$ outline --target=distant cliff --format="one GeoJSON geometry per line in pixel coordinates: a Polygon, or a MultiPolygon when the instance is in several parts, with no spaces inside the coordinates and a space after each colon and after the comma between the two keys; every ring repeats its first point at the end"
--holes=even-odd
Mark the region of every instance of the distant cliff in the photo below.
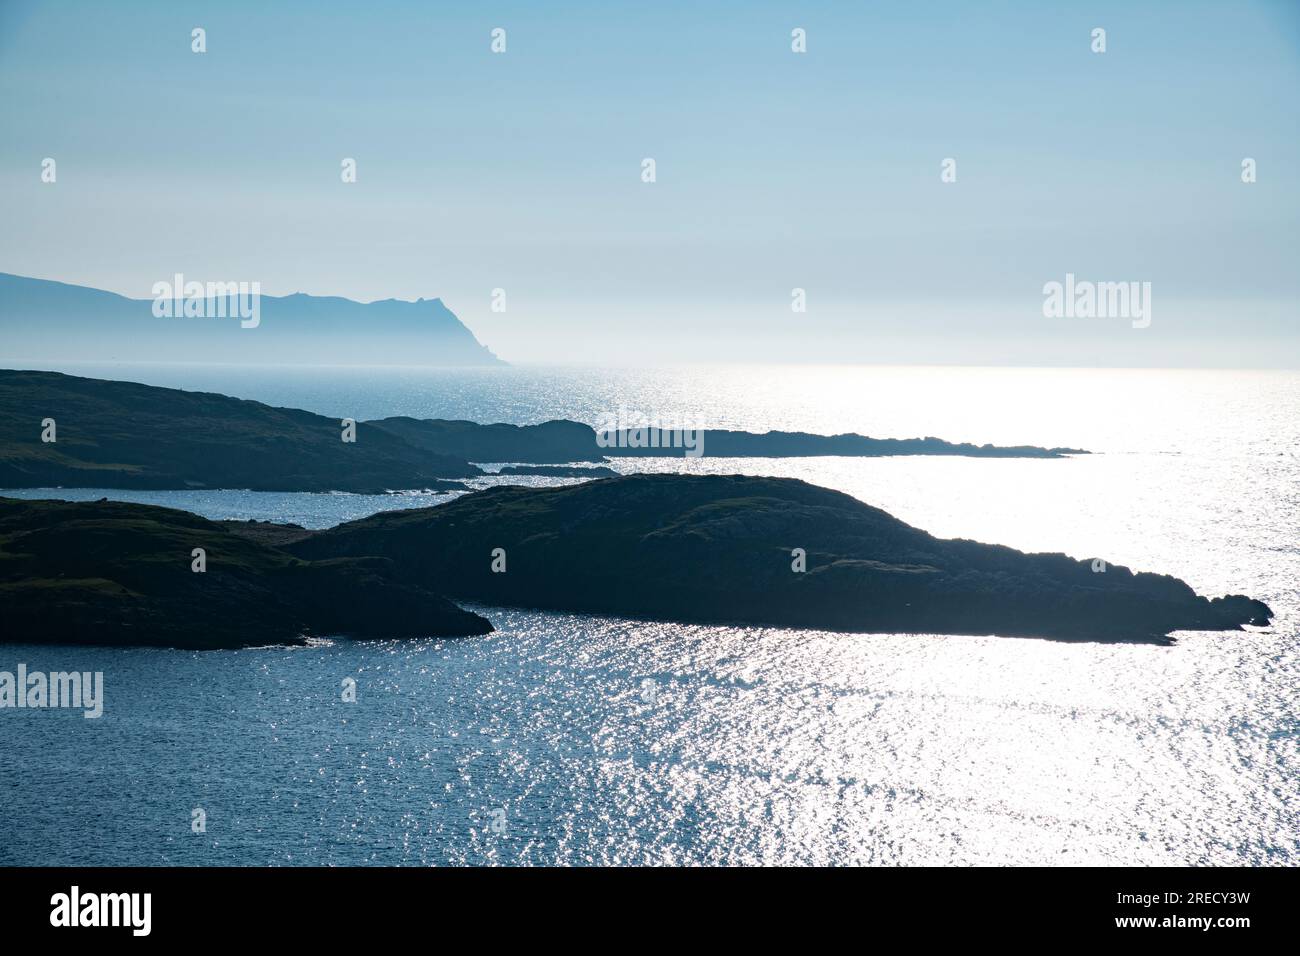
{"type": "MultiPolygon", "coordinates": [[[[102,290],[45,280],[0,273],[0,329],[6,361],[27,364],[43,361],[221,362],[290,364],[472,366],[504,365],[438,298],[410,302],[392,299],[362,303],[343,298],[297,294],[281,297],[260,295],[256,324],[239,318],[231,296],[199,299],[204,315],[155,315],[152,299],[133,299],[102,290]]],[[[174,301],[168,304],[168,312],[185,312],[174,308],[174,301]]]]}

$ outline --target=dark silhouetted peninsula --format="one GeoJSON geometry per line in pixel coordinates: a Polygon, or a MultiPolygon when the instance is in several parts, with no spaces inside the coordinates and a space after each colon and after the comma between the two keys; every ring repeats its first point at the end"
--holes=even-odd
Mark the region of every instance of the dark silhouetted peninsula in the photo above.
{"type": "MultiPolygon", "coordinates": [[[[685,457],[689,449],[671,433],[653,429],[600,432],[585,424],[559,419],[529,426],[502,424],[483,425],[465,421],[392,417],[367,422],[367,426],[388,432],[422,448],[464,458],[472,462],[519,462],[542,463],[593,462],[622,457],[685,457]]],[[[707,457],[765,458],[838,456],[867,457],[923,455],[992,458],[1057,458],[1089,452],[1081,449],[1059,447],[974,445],[970,443],[953,443],[938,438],[880,439],[854,434],[826,436],[800,432],[770,431],[762,434],[728,430],[702,429],[692,435],[690,444],[707,457]]]]}
{"type": "Polygon", "coordinates": [[[1026,554],[1007,547],[933,537],[849,496],[792,479],[733,476],[634,475],[548,489],[493,487],[432,508],[381,513],[302,538],[285,548],[303,557],[319,560],[379,555],[391,559],[403,579],[457,598],[494,604],[694,622],[737,622],[851,631],[1030,636],[1077,640],[1165,641],[1176,630],[1229,630],[1270,621],[1268,606],[1240,595],[1207,600],[1177,578],[1108,565],[1103,573],[1063,554],[1026,554]],[[505,550],[506,572],[493,572],[492,551],[505,550]],[[802,548],[807,570],[795,571],[799,557],[802,548]]]}
{"type": "MultiPolygon", "coordinates": [[[[1058,447],[976,445],[969,443],[954,443],[933,437],[901,439],[879,439],[851,433],[827,436],[800,432],[771,431],[759,433],[701,428],[697,441],[705,456],[728,458],[824,457],[828,456],[861,457],[908,456],[920,455],[995,458],[1054,458],[1089,453],[1081,449],[1058,447]]],[[[671,433],[658,429],[632,430],[625,429],[602,434],[602,452],[609,457],[683,457],[689,453],[671,433]]]]}
{"type": "MultiPolygon", "coordinates": [[[[483,475],[472,462],[507,462],[537,466],[606,461],[607,457],[683,455],[683,447],[641,447],[633,437],[611,445],[587,424],[559,420],[528,426],[395,417],[355,424],[355,442],[344,441],[342,421],[312,413],[219,395],[47,372],[0,369],[0,488],[77,487],[148,489],[242,488],[269,491],[344,491],[368,493],[410,489],[467,490],[457,479],[483,475]]],[[[1049,458],[1078,453],[1076,449],[955,444],[937,439],[874,439],[856,435],[825,436],[779,432],[761,434],[712,430],[702,432],[702,450],[709,457],[773,457],[815,455],[942,455],[1049,458]]],[[[611,472],[585,472],[571,468],[566,476],[587,477],[611,472]]],[[[555,474],[535,469],[507,473],[555,474]]]]}
{"type": "Polygon", "coordinates": [[[849,496],[791,479],[720,476],[636,475],[555,488],[496,487],[431,508],[385,512],[322,532],[261,522],[213,522],[179,510],[125,503],[0,500],[0,608],[6,641],[213,648],[304,642],[306,635],[389,638],[483,634],[491,623],[447,600],[701,623],[738,623],[881,633],[989,634],[1079,640],[1165,642],[1177,630],[1234,630],[1271,621],[1267,605],[1237,594],[1208,601],[1176,578],[1076,560],[1060,554],[1025,554],[1006,547],[933,537],[849,496]],[[196,573],[194,549],[202,549],[206,569],[196,573]]]}

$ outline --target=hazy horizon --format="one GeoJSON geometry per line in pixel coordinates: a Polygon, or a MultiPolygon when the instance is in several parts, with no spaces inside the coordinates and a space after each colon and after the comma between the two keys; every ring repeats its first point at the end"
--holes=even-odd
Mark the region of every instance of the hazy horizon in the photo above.
{"type": "MultiPolygon", "coordinates": [[[[729,365],[740,367],[810,367],[951,368],[1088,369],[1152,369],[1224,371],[1275,370],[1290,371],[1300,369],[1300,353],[1286,351],[1275,356],[1276,361],[1234,365],[1228,362],[1197,364],[1130,364],[1099,362],[1088,364],[1075,361],[1041,362],[974,361],[967,359],[915,361],[828,360],[782,360],[774,357],[732,358],[723,360],[716,357],[686,358],[648,362],[587,356],[569,356],[557,361],[553,357],[506,359],[506,365],[524,368],[552,369],[575,368],[634,369],[641,367],[670,368],[710,367],[729,365]]],[[[208,359],[180,360],[163,358],[151,359],[117,359],[111,356],[77,357],[64,351],[57,356],[21,358],[3,365],[8,368],[40,368],[58,370],[64,367],[127,368],[136,366],[324,369],[452,369],[463,366],[398,361],[375,363],[294,362],[272,359],[233,362],[208,359]]],[[[112,289],[103,290],[141,302],[149,302],[149,296],[130,296],[112,289]]],[[[397,301],[415,304],[418,300],[389,298],[360,303],[365,304],[397,301]]],[[[300,294],[315,298],[331,298],[303,291],[284,295],[300,294]]],[[[52,277],[32,276],[47,281],[62,282],[52,277]]],[[[473,335],[479,334],[461,318],[473,335]]]]}
{"type": "Polygon", "coordinates": [[[0,6],[0,194],[10,227],[0,231],[0,270],[148,298],[153,284],[178,272],[207,281],[260,281],[263,294],[442,300],[485,345],[510,364],[626,366],[723,363],[1295,368],[1300,351],[1300,127],[1294,93],[1300,80],[1300,11],[1284,3],[1096,4],[1083,11],[1012,2],[957,21],[948,2],[905,8],[830,9],[811,4],[661,5],[612,13],[595,3],[545,11],[510,2],[485,9],[392,3],[353,8],[235,3],[216,10],[146,2],[122,10],[75,2],[48,9],[20,2],[0,6]],[[1044,317],[1044,285],[1071,276],[1094,283],[1151,283],[1149,326],[1121,318],[1044,317]],[[490,51],[492,29],[507,30],[505,53],[490,51]],[[793,29],[806,30],[806,53],[791,51],[793,29]],[[342,160],[356,160],[356,182],[341,181],[342,160]],[[57,161],[57,181],[42,182],[44,159],[57,161]],[[642,159],[655,159],[655,182],[642,182],[642,159]],[[206,52],[193,53],[191,32],[204,28],[206,52]],[[944,160],[956,159],[956,182],[941,181],[944,160]],[[805,290],[806,312],[792,311],[792,289],[805,290]],[[1106,52],[1092,52],[1094,28],[1105,29],[1106,52]],[[1256,182],[1241,181],[1245,158],[1255,160],[1256,182]],[[506,311],[492,311],[494,289],[506,290],[506,311]]]}

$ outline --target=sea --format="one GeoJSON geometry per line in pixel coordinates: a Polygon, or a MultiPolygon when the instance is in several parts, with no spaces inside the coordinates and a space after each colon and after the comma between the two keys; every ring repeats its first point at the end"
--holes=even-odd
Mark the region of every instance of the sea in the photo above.
{"type": "MultiPolygon", "coordinates": [[[[682,625],[472,605],[498,628],[484,638],[319,642],[307,647],[203,652],[0,644],[0,670],[103,672],[103,717],[87,720],[80,710],[0,709],[0,864],[381,865],[1297,865],[1300,848],[1300,373],[1288,371],[834,367],[396,369],[117,365],[58,366],[74,374],[217,392],[359,420],[394,415],[531,423],[563,417],[598,425],[619,414],[712,427],[1075,447],[1092,453],[1054,460],[935,457],[768,459],[615,459],[615,469],[790,476],[843,491],[932,533],[1116,563],[1182,577],[1203,595],[1239,593],[1267,601],[1277,616],[1271,628],[1179,635],[1172,646],[913,634],[848,634],[774,628],[682,625]]],[[[147,501],[218,518],[276,520],[321,529],[384,509],[437,506],[455,496],[414,490],[386,495],[29,489],[8,496],[147,501]]],[[[525,477],[513,483],[558,484],[572,480],[525,477]]]]}

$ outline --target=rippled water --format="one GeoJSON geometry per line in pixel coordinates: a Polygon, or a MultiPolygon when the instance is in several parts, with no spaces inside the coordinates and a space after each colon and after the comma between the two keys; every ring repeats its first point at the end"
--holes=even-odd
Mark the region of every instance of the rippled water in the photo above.
{"type": "MultiPolygon", "coordinates": [[[[635,467],[791,475],[846,491],[932,532],[1110,560],[1181,576],[1203,593],[1242,592],[1269,602],[1279,619],[1272,629],[1244,633],[1182,634],[1176,647],[682,626],[481,607],[500,630],[484,638],[204,653],[0,646],[0,668],[103,670],[106,716],[87,721],[77,712],[0,710],[0,863],[748,863],[1300,863],[1300,659],[1300,375],[1287,373],[928,369],[744,370],[625,372],[301,373],[159,368],[83,372],[222,391],[359,418],[398,413],[525,421],[567,416],[594,422],[621,403],[648,413],[690,412],[704,424],[1090,447],[1097,455],[1061,461],[988,461],[933,458],[636,462],[635,467]],[[190,832],[193,809],[207,810],[207,833],[190,832]],[[357,703],[340,700],[343,678],[357,680],[357,703]]],[[[87,491],[60,495],[159,501],[215,517],[276,518],[319,528],[385,507],[425,506],[448,496],[275,495],[244,492],[127,493],[87,491]]]]}

